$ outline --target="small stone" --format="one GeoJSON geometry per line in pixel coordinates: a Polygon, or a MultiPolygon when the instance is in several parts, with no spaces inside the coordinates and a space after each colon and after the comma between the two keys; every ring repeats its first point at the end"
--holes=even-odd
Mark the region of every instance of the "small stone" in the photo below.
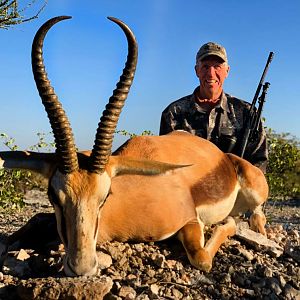
{"type": "Polygon", "coordinates": [[[172,294],[174,295],[175,299],[182,299],[183,295],[178,289],[174,288],[172,288],[172,294]]]}
{"type": "Polygon", "coordinates": [[[165,268],[167,266],[165,256],[164,256],[161,254],[154,254],[153,256],[152,254],[152,259],[157,266],[161,268],[165,268]]]}
{"type": "Polygon", "coordinates": [[[154,277],[156,273],[155,270],[151,269],[149,269],[146,274],[150,277],[154,277]]]}
{"type": "Polygon", "coordinates": [[[147,296],[149,295],[143,294],[142,294],[138,296],[137,295],[136,300],[149,300],[151,299],[147,296]]]}
{"type": "Polygon", "coordinates": [[[97,252],[98,261],[98,265],[101,270],[104,269],[105,269],[111,266],[112,264],[112,257],[109,255],[103,252],[97,252]]]}
{"type": "Polygon", "coordinates": [[[111,245],[110,244],[107,248],[108,251],[112,258],[117,261],[121,259],[123,256],[122,252],[118,249],[115,247],[111,245]]]}
{"type": "Polygon", "coordinates": [[[119,290],[120,290],[121,286],[120,282],[116,281],[114,283],[116,289],[119,290]]]}
{"type": "Polygon", "coordinates": [[[212,285],[213,285],[213,283],[209,278],[202,274],[200,274],[196,276],[191,279],[191,284],[194,285],[201,286],[201,284],[212,285]]]}
{"type": "Polygon", "coordinates": [[[65,252],[64,244],[60,243],[62,244],[59,244],[58,251],[61,252],[65,252]]]}
{"type": "Polygon", "coordinates": [[[20,283],[17,290],[18,295],[17,299],[86,299],[93,299],[98,300],[103,299],[104,296],[109,293],[113,285],[113,283],[111,279],[105,276],[94,278],[86,276],[75,278],[54,278],[48,277],[46,280],[42,278],[23,280],[20,283]]]}
{"type": "Polygon", "coordinates": [[[158,295],[159,293],[159,286],[156,284],[151,284],[150,289],[150,290],[154,295],[158,295]]]}
{"type": "Polygon", "coordinates": [[[136,297],[136,292],[132,287],[126,286],[122,286],[119,291],[118,295],[123,298],[130,300],[131,299],[135,299],[136,297]]]}
{"type": "Polygon", "coordinates": [[[190,277],[186,274],[183,274],[180,279],[181,279],[182,283],[188,285],[192,284],[191,283],[190,277]]]}
{"type": "Polygon", "coordinates": [[[129,274],[126,278],[129,280],[133,280],[137,278],[137,276],[133,274],[129,274]]]}
{"type": "Polygon", "coordinates": [[[282,288],[286,285],[286,281],[282,275],[281,274],[278,278],[281,286],[282,288]]]}
{"type": "Polygon", "coordinates": [[[237,224],[237,227],[236,236],[241,239],[245,241],[253,246],[258,250],[259,250],[263,249],[269,253],[274,257],[278,257],[282,255],[283,253],[283,248],[275,242],[269,239],[263,235],[259,233],[253,231],[247,228],[248,225],[247,222],[241,222],[237,224]]]}
{"type": "Polygon", "coordinates": [[[127,261],[127,258],[124,256],[119,260],[118,261],[119,266],[123,266],[127,261]]]}
{"type": "Polygon", "coordinates": [[[128,244],[119,243],[118,245],[118,249],[120,252],[124,252],[125,248],[126,250],[126,245],[128,244]]]}
{"type": "Polygon", "coordinates": [[[231,278],[230,274],[222,274],[221,283],[230,283],[231,282],[231,278]]]}
{"type": "Polygon", "coordinates": [[[177,261],[173,260],[166,260],[166,266],[171,269],[174,269],[177,263],[177,261]]]}
{"type": "Polygon", "coordinates": [[[297,239],[299,239],[300,238],[299,231],[294,229],[295,230],[290,230],[288,234],[290,236],[292,236],[296,238],[297,239]]]}
{"type": "Polygon", "coordinates": [[[264,267],[263,270],[263,276],[266,277],[272,277],[273,276],[273,272],[272,269],[271,269],[268,267],[264,267]]]}
{"type": "Polygon", "coordinates": [[[30,255],[23,249],[21,249],[18,253],[18,255],[16,257],[17,260],[24,261],[29,258],[30,258],[30,255]]]}
{"type": "Polygon", "coordinates": [[[159,296],[163,296],[168,299],[173,299],[174,297],[171,289],[170,288],[166,288],[163,290],[161,290],[159,296]]]}
{"type": "Polygon", "coordinates": [[[245,294],[249,296],[254,296],[255,295],[255,291],[251,289],[244,289],[245,294]]]}
{"type": "Polygon", "coordinates": [[[249,261],[252,261],[254,258],[254,256],[248,251],[242,248],[239,249],[240,254],[244,257],[249,261]]]}
{"type": "Polygon", "coordinates": [[[143,252],[143,245],[139,244],[135,244],[135,248],[137,252],[143,252]]]}

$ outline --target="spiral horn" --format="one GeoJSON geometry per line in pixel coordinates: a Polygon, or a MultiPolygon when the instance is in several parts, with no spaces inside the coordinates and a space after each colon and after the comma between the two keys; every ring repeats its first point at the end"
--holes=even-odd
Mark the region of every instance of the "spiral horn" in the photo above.
{"type": "Polygon", "coordinates": [[[55,17],[49,20],[40,27],[35,36],[32,45],[32,51],[31,55],[32,61],[32,69],[37,88],[48,116],[55,140],[56,148],[56,152],[59,158],[59,170],[65,174],[70,173],[78,169],[78,160],[72,130],[65,112],[55,92],[48,79],[43,60],[43,44],[45,36],[50,28],[59,21],[72,18],[68,16],[58,16],[60,17],[55,17]]]}
{"type": "Polygon", "coordinates": [[[125,23],[118,19],[111,17],[107,18],[119,25],[125,34],[128,42],[128,53],[125,67],[119,81],[116,86],[116,88],[113,92],[105,109],[102,114],[97,130],[93,149],[90,158],[90,166],[89,168],[90,172],[100,174],[104,172],[111,151],[113,139],[118,120],[133,81],[137,63],[138,49],[137,43],[134,35],[130,28],[125,23]]]}

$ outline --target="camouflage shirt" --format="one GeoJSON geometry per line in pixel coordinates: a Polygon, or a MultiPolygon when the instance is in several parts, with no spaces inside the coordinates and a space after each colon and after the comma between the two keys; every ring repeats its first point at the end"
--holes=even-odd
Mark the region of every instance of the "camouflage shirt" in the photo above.
{"type": "MultiPolygon", "coordinates": [[[[211,141],[219,147],[223,151],[238,154],[241,149],[239,147],[242,141],[246,120],[250,106],[250,104],[244,101],[231,96],[225,93],[222,94],[221,99],[214,108],[210,111],[196,101],[196,95],[200,87],[197,87],[193,94],[184,97],[170,104],[163,112],[161,118],[160,131],[160,135],[166,134],[174,130],[184,130],[198,136],[202,137],[211,141]]],[[[266,134],[261,121],[260,122],[258,132],[254,140],[249,141],[245,150],[244,158],[260,168],[265,172],[268,158],[266,134]]]]}

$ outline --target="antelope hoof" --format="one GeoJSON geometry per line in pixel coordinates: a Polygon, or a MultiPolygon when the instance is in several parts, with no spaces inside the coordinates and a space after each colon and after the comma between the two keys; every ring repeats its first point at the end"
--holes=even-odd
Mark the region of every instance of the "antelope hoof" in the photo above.
{"type": "Polygon", "coordinates": [[[206,250],[202,249],[198,251],[198,253],[194,259],[190,259],[191,264],[198,269],[199,269],[205,272],[209,272],[211,270],[212,266],[212,257],[206,250]]]}
{"type": "Polygon", "coordinates": [[[200,263],[198,268],[203,271],[208,273],[208,271],[209,273],[212,267],[212,263],[206,262],[202,262],[200,263]]]}
{"type": "Polygon", "coordinates": [[[252,214],[249,221],[250,221],[250,226],[251,230],[258,232],[266,236],[265,223],[266,225],[266,218],[264,214],[261,214],[255,213],[253,214],[252,214]]]}

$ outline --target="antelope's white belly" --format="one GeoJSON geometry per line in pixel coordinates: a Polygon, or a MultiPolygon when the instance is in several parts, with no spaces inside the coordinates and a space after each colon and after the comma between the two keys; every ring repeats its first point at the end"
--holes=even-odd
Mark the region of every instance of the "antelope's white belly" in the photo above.
{"type": "Polygon", "coordinates": [[[197,207],[196,209],[198,218],[206,225],[213,224],[217,223],[223,220],[229,215],[233,208],[234,207],[237,196],[238,191],[239,189],[239,185],[237,184],[235,188],[230,195],[226,198],[217,200],[216,202],[208,204],[204,204],[197,207]]]}

